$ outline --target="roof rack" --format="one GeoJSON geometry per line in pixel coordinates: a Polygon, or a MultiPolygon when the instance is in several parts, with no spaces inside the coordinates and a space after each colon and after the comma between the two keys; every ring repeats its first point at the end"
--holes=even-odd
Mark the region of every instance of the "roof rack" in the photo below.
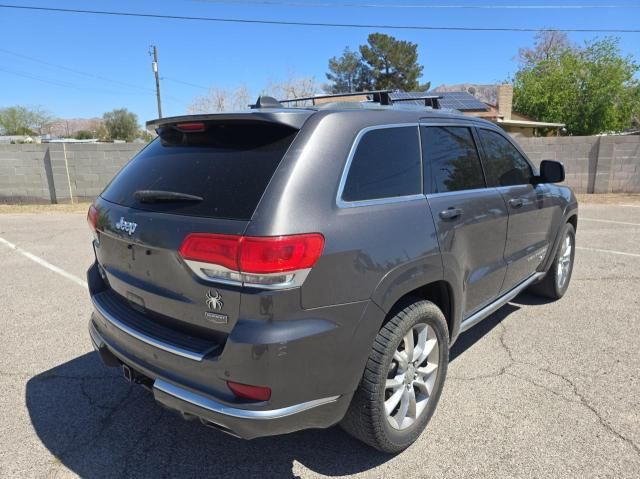
{"type": "Polygon", "coordinates": [[[437,95],[423,95],[391,98],[395,92],[392,90],[374,90],[372,91],[367,91],[327,94],[279,100],[269,96],[260,96],[254,104],[249,105],[250,109],[271,108],[279,108],[284,104],[305,101],[313,101],[323,99],[359,96],[365,96],[370,99],[368,101],[382,105],[388,106],[398,102],[422,100],[426,107],[430,107],[434,109],[441,109],[439,101],[442,97],[437,95]]]}
{"type": "Polygon", "coordinates": [[[441,109],[439,100],[444,97],[437,95],[419,95],[421,96],[416,96],[396,98],[391,99],[392,103],[410,101],[414,101],[423,100],[426,107],[430,107],[434,109],[441,109]]]}
{"type": "Polygon", "coordinates": [[[372,91],[366,91],[342,93],[327,94],[289,99],[279,100],[280,103],[289,103],[301,101],[310,101],[331,98],[338,98],[354,96],[370,96],[372,97],[371,101],[385,105],[389,105],[392,103],[389,95],[394,90],[374,90],[372,91]]]}

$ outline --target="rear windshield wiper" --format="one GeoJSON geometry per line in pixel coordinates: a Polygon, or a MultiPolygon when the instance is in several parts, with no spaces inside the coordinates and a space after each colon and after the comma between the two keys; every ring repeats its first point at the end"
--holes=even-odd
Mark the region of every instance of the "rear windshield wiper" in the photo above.
{"type": "Polygon", "coordinates": [[[188,201],[193,202],[198,202],[203,201],[203,197],[173,191],[153,190],[139,190],[134,193],[134,197],[139,201],[143,203],[172,202],[188,201]]]}

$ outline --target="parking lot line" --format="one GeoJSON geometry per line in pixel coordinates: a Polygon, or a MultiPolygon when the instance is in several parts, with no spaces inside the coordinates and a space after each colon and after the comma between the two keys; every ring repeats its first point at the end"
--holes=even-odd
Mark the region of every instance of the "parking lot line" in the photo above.
{"type": "Polygon", "coordinates": [[[40,265],[66,278],[83,287],[88,288],[86,281],[58,267],[35,255],[21,248],[5,239],[0,236],[0,242],[18,253],[40,265]]]}
{"type": "Polygon", "coordinates": [[[582,217],[578,220],[581,221],[588,221],[606,223],[616,224],[627,225],[636,226],[640,226],[640,223],[625,222],[612,220],[608,220],[591,218],[586,218],[582,217]]]}
{"type": "Polygon", "coordinates": [[[612,250],[594,248],[584,247],[577,246],[576,249],[590,251],[594,252],[607,253],[616,255],[620,255],[640,258],[640,254],[624,252],[612,250]]]}

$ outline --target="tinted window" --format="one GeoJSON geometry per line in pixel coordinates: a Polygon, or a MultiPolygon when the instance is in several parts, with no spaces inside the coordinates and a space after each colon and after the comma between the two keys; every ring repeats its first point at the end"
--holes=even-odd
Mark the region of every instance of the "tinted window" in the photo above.
{"type": "Polygon", "coordinates": [[[484,163],[487,180],[491,186],[506,186],[530,183],[531,178],[533,175],[530,165],[515,147],[506,139],[498,133],[484,129],[478,129],[485,155],[484,163]]]}
{"type": "Polygon", "coordinates": [[[434,193],[472,189],[485,187],[485,183],[481,165],[471,131],[465,127],[424,127],[422,131],[423,151],[425,168],[430,170],[431,184],[431,191],[434,193]]]}
{"type": "Polygon", "coordinates": [[[419,140],[417,127],[399,127],[393,128],[376,129],[369,131],[362,136],[354,154],[342,195],[342,199],[346,201],[357,201],[411,195],[421,193],[421,174],[419,140]]]}
{"type": "Polygon", "coordinates": [[[134,158],[115,178],[102,194],[106,200],[119,204],[145,210],[195,216],[237,219],[250,219],[274,172],[296,134],[296,130],[278,125],[242,124],[228,124],[210,123],[204,132],[183,133],[171,127],[160,129],[160,136],[134,158]],[[133,195],[137,190],[163,190],[203,197],[201,202],[168,202],[146,203],[139,202],[133,195]]]}

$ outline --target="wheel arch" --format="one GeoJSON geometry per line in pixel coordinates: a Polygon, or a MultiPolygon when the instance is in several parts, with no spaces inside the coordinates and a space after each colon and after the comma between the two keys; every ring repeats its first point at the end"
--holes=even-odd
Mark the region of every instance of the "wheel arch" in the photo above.
{"type": "Polygon", "coordinates": [[[409,304],[418,300],[426,300],[435,304],[442,312],[448,327],[450,339],[453,337],[454,329],[454,320],[453,322],[455,308],[453,288],[446,280],[436,280],[418,287],[405,293],[395,301],[395,302],[388,310],[384,320],[378,329],[380,329],[400,310],[409,304]]]}

